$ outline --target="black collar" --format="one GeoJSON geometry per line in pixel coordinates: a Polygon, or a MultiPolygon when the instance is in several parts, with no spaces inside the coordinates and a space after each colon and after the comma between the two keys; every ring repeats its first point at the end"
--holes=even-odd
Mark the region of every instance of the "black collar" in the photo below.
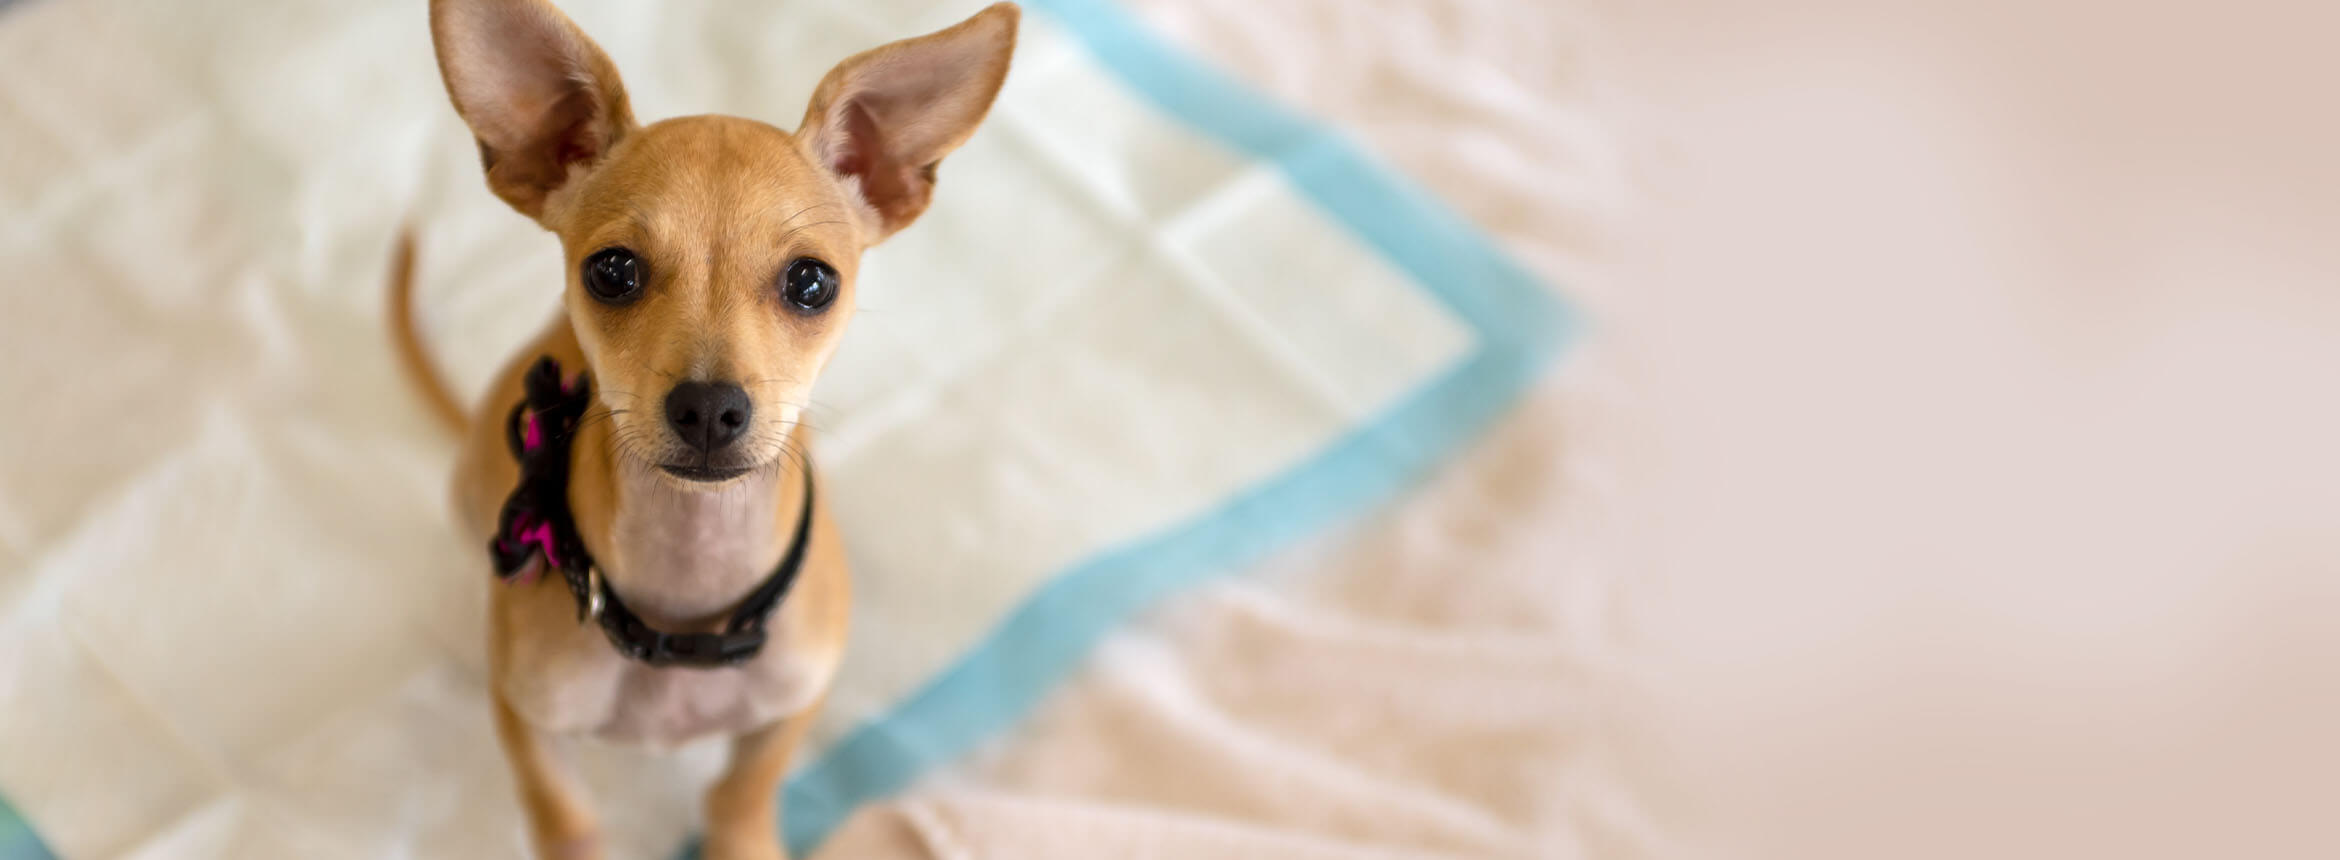
{"type": "Polygon", "coordinates": [[[580,622],[595,618],[619,654],[657,666],[724,666],[752,660],[767,640],[765,625],[797,576],[806,551],[814,501],[810,463],[804,467],[804,501],[788,550],[774,571],[742,600],[720,633],[669,633],[657,630],[636,616],[607,582],[583,544],[566,503],[573,433],[590,403],[590,382],[581,371],[574,382],[564,382],[558,361],[546,355],[525,376],[526,397],[514,407],[507,421],[507,442],[520,466],[520,481],[502,508],[497,535],[488,545],[497,575],[509,582],[534,556],[560,570],[577,604],[580,622]]]}

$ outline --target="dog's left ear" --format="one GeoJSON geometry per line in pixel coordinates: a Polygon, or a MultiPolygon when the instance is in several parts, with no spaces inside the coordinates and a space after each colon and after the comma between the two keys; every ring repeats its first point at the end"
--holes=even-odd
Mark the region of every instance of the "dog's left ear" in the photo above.
{"type": "Polygon", "coordinates": [[[874,241],[905,227],[929,206],[938,162],[970,137],[996,97],[1010,65],[1020,13],[1014,3],[1000,2],[945,30],[879,47],[843,61],[825,77],[813,95],[798,136],[808,144],[816,157],[860,196],[874,241]]]}

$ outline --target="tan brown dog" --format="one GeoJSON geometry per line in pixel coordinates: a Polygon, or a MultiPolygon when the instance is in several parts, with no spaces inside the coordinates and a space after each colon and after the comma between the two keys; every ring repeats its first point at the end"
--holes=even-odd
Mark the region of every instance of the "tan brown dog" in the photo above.
{"type": "Polygon", "coordinates": [[[612,62],[564,15],[544,0],[432,0],[430,25],[447,91],[477,140],[492,192],[559,237],[567,270],[562,313],[512,360],[467,421],[415,339],[408,299],[412,245],[402,240],[392,290],[395,341],[437,412],[468,429],[453,488],[461,522],[483,541],[510,541],[513,524],[498,515],[524,474],[516,461],[523,425],[536,451],[535,410],[516,412],[530,368],[547,355],[591,393],[567,440],[565,507],[595,568],[574,587],[547,561],[552,543],[492,589],[489,651],[496,726],[514,772],[539,855],[594,858],[604,854],[587,796],[553,743],[562,734],[669,745],[720,732],[735,737],[730,764],[705,796],[708,858],[783,857],[777,829],[778,788],[790,755],[822,701],[844,645],[849,595],[844,549],[806,470],[803,406],[854,308],[858,256],[928,207],[938,162],[971,135],[1002,85],[1014,44],[1019,10],[1002,2],[951,28],[847,58],[820,82],[796,133],[732,116],[693,116],[638,126],[612,62]],[[604,593],[648,627],[671,634],[716,634],[782,568],[795,571],[777,608],[757,625],[756,650],[725,665],[674,665],[623,652],[620,633],[605,631],[604,593]],[[801,563],[788,564],[803,530],[801,563]]]}

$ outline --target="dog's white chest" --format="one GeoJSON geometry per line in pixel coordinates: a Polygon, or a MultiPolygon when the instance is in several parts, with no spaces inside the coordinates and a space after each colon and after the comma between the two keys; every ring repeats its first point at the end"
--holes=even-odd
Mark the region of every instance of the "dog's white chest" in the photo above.
{"type": "MultiPolygon", "coordinates": [[[[838,657],[834,647],[819,647],[802,635],[804,607],[785,599],[765,625],[769,636],[761,653],[743,665],[723,667],[653,666],[620,656],[595,623],[532,626],[540,634],[513,642],[505,695],[532,723],[554,731],[587,734],[613,741],[671,747],[713,734],[739,734],[809,708],[825,685],[838,657]]],[[[765,578],[784,547],[771,535],[774,518],[771,490],[750,478],[730,494],[678,493],[642,474],[620,478],[629,482],[613,531],[617,541],[603,561],[611,582],[631,607],[655,624],[658,617],[700,617],[722,613],[765,578]]],[[[564,589],[546,610],[575,612],[564,589]]]]}
{"type": "Polygon", "coordinates": [[[775,659],[761,660],[744,667],[707,669],[650,666],[628,661],[618,673],[601,720],[589,732],[608,741],[671,747],[714,734],[736,735],[768,724],[808,707],[819,691],[809,667],[791,667],[786,655],[767,655],[775,659]]]}
{"type": "Polygon", "coordinates": [[[503,680],[505,697],[530,723],[554,732],[592,735],[609,741],[670,747],[715,734],[739,734],[810,708],[831,677],[838,655],[833,647],[817,648],[796,633],[804,610],[784,602],[767,627],[771,635],[762,652],[745,664],[725,667],[658,667],[621,657],[596,624],[574,624],[574,609],[564,589],[549,589],[543,612],[568,614],[569,622],[547,625],[509,643],[508,671],[503,680]]]}

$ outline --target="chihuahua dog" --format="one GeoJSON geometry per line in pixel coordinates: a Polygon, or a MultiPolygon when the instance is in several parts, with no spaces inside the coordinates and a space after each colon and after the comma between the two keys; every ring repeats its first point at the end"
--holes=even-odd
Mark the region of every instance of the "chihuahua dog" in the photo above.
{"type": "Polygon", "coordinates": [[[466,433],[453,488],[461,524],[490,545],[498,575],[491,586],[488,650],[495,726],[516,780],[534,847],[541,857],[602,857],[604,850],[587,796],[555,742],[568,735],[668,746],[719,733],[733,738],[729,764],[704,797],[708,858],[781,858],[777,791],[792,752],[823,700],[845,643],[849,598],[845,551],[814,486],[801,412],[855,308],[857,263],[864,250],[909,224],[930,205],[939,161],[971,136],[1002,86],[1016,39],[1018,8],[1001,2],[950,28],[848,57],[819,83],[795,132],[739,117],[695,116],[638,125],[612,61],[548,0],[431,0],[429,23],[447,93],[476,140],[492,193],[560,238],[565,273],[560,312],[512,361],[468,420],[416,339],[410,305],[411,241],[402,239],[394,267],[391,316],[401,359],[438,414],[466,433]]]}

